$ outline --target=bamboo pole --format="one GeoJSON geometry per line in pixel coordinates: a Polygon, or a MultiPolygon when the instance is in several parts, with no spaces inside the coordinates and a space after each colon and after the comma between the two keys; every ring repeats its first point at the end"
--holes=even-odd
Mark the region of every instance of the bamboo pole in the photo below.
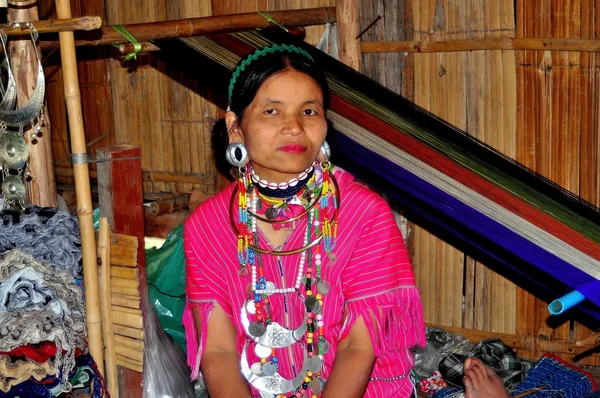
{"type": "MultiPolygon", "coordinates": [[[[104,366],[98,279],[98,270],[96,262],[96,248],[93,221],[93,213],[88,165],[86,162],[73,165],[77,194],[77,209],[80,225],[81,241],[83,256],[83,266],[84,286],[86,294],[86,315],[89,349],[100,371],[103,372],[104,366]]],[[[81,104],[81,97],[79,86],[73,32],[60,32],[59,36],[65,98],[67,108],[72,152],[76,154],[85,154],[87,149],[84,131],[81,104]]],[[[56,12],[59,19],[71,19],[71,9],[69,0],[56,0],[56,12]]]]}
{"type": "MultiPolygon", "coordinates": [[[[147,23],[129,24],[123,26],[140,42],[155,40],[197,36],[214,33],[224,33],[228,32],[267,28],[273,25],[262,16],[256,13],[243,13],[239,14],[194,18],[147,23]]],[[[282,26],[291,27],[310,26],[336,22],[336,7],[322,7],[306,9],[279,11],[272,11],[267,13],[282,26]]],[[[129,43],[122,35],[118,33],[110,26],[104,26],[97,30],[89,32],[80,32],[75,42],[75,46],[93,46],[129,43]]],[[[55,48],[59,42],[47,41],[43,44],[43,48],[55,48]]]]}
{"type": "Polygon", "coordinates": [[[23,36],[29,33],[29,29],[24,23],[24,21],[31,21],[32,24],[40,34],[68,31],[91,31],[101,28],[102,24],[102,19],[98,16],[84,16],[79,18],[72,18],[49,20],[44,20],[40,21],[23,18],[17,19],[13,22],[5,24],[0,24],[0,29],[5,31],[8,36],[23,36]]]}
{"type": "Polygon", "coordinates": [[[105,377],[110,395],[112,397],[118,398],[118,374],[116,358],[116,341],[114,333],[114,328],[112,320],[111,288],[110,281],[111,272],[110,257],[110,232],[107,218],[100,218],[100,224],[98,248],[100,262],[99,263],[99,271],[101,304],[102,326],[106,356],[105,358],[106,372],[105,377]]]}
{"type": "Polygon", "coordinates": [[[365,42],[361,43],[361,52],[366,53],[400,52],[417,53],[450,52],[485,50],[532,50],[555,51],[600,52],[600,40],[594,39],[541,38],[515,38],[500,37],[496,38],[472,39],[439,41],[396,41],[374,42],[365,42]]]}

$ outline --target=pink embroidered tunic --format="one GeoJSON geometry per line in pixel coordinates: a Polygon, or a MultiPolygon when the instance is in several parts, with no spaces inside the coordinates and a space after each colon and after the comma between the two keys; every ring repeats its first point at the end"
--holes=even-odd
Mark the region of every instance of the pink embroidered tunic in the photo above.
{"type": "MultiPolygon", "coordinates": [[[[323,377],[327,379],[333,366],[338,342],[344,338],[358,319],[362,317],[368,328],[376,356],[376,360],[365,396],[369,398],[408,397],[414,392],[410,376],[413,363],[410,347],[425,344],[421,304],[405,245],[388,204],[378,195],[355,181],[349,173],[336,168],[334,174],[338,181],[341,199],[338,217],[338,241],[333,251],[336,258],[334,262],[324,255],[321,273],[322,279],[330,283],[330,290],[323,298],[324,336],[330,344],[330,350],[324,354],[323,377]]],[[[239,354],[249,340],[241,321],[246,300],[253,298],[246,290],[251,281],[251,275],[243,276],[238,275],[237,238],[232,229],[229,218],[229,205],[234,183],[196,209],[185,224],[185,241],[187,289],[187,303],[183,318],[187,341],[188,363],[192,370],[192,379],[198,378],[202,353],[206,342],[207,323],[216,302],[222,307],[237,330],[237,346],[239,354]],[[199,307],[202,327],[200,344],[192,314],[192,307],[199,307]]],[[[269,296],[272,308],[271,319],[288,329],[295,329],[303,322],[306,311],[303,303],[296,293],[278,294],[269,296]]],[[[279,288],[294,287],[301,254],[288,256],[261,255],[265,277],[279,288]]],[[[302,370],[305,349],[302,344],[295,343],[288,347],[277,350],[279,372],[285,379],[292,379],[302,370]]],[[[302,218],[280,250],[288,250],[303,246],[307,220],[302,218]]],[[[249,366],[260,360],[253,351],[253,341],[247,350],[249,366]]],[[[259,233],[259,246],[265,248],[270,246],[263,235],[259,233]]],[[[253,396],[260,396],[254,389],[253,396]]]]}

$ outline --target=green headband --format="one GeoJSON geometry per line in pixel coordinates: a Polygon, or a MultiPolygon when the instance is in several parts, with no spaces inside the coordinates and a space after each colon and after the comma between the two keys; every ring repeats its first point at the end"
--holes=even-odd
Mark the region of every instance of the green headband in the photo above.
{"type": "Polygon", "coordinates": [[[234,72],[230,81],[228,93],[228,105],[231,105],[233,89],[237,79],[249,64],[262,56],[280,51],[281,52],[294,52],[303,55],[314,62],[313,57],[303,49],[292,45],[282,44],[276,44],[258,50],[248,56],[238,65],[234,72]]]}

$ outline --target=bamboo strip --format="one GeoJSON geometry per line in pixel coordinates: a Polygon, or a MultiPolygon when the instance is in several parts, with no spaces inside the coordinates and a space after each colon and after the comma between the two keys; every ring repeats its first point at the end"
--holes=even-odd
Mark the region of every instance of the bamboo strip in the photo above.
{"type": "Polygon", "coordinates": [[[431,41],[396,41],[374,42],[361,42],[361,53],[374,53],[395,52],[418,53],[450,52],[465,51],[488,50],[532,50],[557,51],[600,52],[600,40],[594,39],[547,38],[519,38],[495,37],[495,38],[431,41]]]}
{"type": "Polygon", "coordinates": [[[111,276],[118,277],[118,278],[131,279],[138,280],[138,269],[136,268],[129,268],[117,266],[111,266],[111,276]]]}
{"type": "Polygon", "coordinates": [[[127,296],[131,296],[139,298],[140,294],[138,288],[127,287],[123,287],[113,286],[111,290],[113,294],[118,294],[127,296]]]}
{"type": "Polygon", "coordinates": [[[136,257],[137,253],[137,249],[136,247],[132,247],[119,245],[113,245],[113,247],[111,247],[111,255],[117,257],[136,257]]]}
{"type": "MultiPolygon", "coordinates": [[[[96,362],[101,373],[103,373],[104,365],[99,297],[98,271],[96,260],[96,246],[93,223],[93,213],[88,164],[73,164],[77,195],[77,212],[80,224],[81,243],[83,256],[83,272],[84,280],[87,330],[90,353],[96,362]]],[[[65,100],[67,105],[72,154],[83,154],[87,152],[86,140],[84,131],[80,92],[77,71],[77,61],[75,53],[74,36],[73,32],[60,32],[59,37],[64,86],[65,100]]],[[[70,0],[56,0],[56,11],[58,19],[68,19],[72,18],[70,0]]]]}
{"type": "Polygon", "coordinates": [[[137,350],[143,350],[144,348],[144,342],[141,340],[126,337],[122,336],[115,336],[115,343],[120,346],[130,348],[137,350]]]}
{"type": "Polygon", "coordinates": [[[139,281],[136,279],[127,279],[115,277],[111,277],[110,279],[111,287],[115,287],[132,288],[138,289],[139,287],[139,281]]]}
{"type": "Polygon", "coordinates": [[[111,264],[113,265],[117,265],[129,267],[136,267],[137,265],[137,259],[129,256],[112,256],[111,259],[111,264]]]}
{"type": "Polygon", "coordinates": [[[111,300],[111,304],[117,306],[137,309],[140,308],[141,300],[139,296],[137,298],[134,296],[126,296],[113,294],[111,300]]]}
{"type": "Polygon", "coordinates": [[[143,339],[144,337],[144,330],[129,327],[115,324],[114,327],[114,331],[116,336],[124,336],[133,338],[138,339],[143,339]]]}
{"type": "Polygon", "coordinates": [[[143,363],[141,363],[137,361],[132,360],[132,359],[121,356],[117,356],[117,364],[120,366],[139,372],[143,372],[143,363]]]}
{"type": "Polygon", "coordinates": [[[111,248],[113,248],[113,246],[116,250],[118,246],[129,247],[137,249],[138,247],[138,241],[136,237],[135,236],[131,236],[112,233],[111,236],[111,241],[112,245],[111,248]]]}
{"type": "Polygon", "coordinates": [[[141,315],[138,315],[117,311],[113,309],[113,320],[114,324],[124,326],[142,330],[143,328],[143,319],[141,315]]]}
{"type": "Polygon", "coordinates": [[[118,398],[119,394],[118,387],[118,376],[116,360],[115,339],[112,317],[112,310],[110,300],[111,295],[110,286],[110,265],[109,261],[110,255],[110,232],[107,218],[103,217],[100,220],[100,225],[98,245],[99,259],[100,305],[105,351],[105,356],[106,374],[104,375],[107,383],[108,390],[111,396],[118,398]]]}
{"type": "Polygon", "coordinates": [[[143,363],[143,355],[144,355],[143,351],[132,348],[126,347],[119,345],[116,346],[116,351],[118,355],[118,356],[130,359],[131,360],[141,363],[143,363]]]}
{"type": "Polygon", "coordinates": [[[142,310],[140,309],[134,309],[125,307],[115,306],[113,304],[112,310],[115,312],[130,314],[135,315],[142,315],[142,310]]]}

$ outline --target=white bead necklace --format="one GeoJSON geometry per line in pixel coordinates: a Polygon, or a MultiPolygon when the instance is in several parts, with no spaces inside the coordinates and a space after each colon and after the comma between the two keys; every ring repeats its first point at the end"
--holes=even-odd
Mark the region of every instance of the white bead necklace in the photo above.
{"type": "MultiPolygon", "coordinates": [[[[252,284],[254,293],[257,294],[266,294],[268,295],[280,293],[290,293],[296,291],[298,291],[302,282],[302,277],[304,273],[304,268],[306,261],[307,251],[303,251],[301,254],[296,282],[294,287],[269,289],[258,289],[257,274],[257,269],[256,262],[251,267],[252,284]]],[[[258,198],[256,191],[253,191],[251,200],[249,201],[251,213],[256,214],[258,198]]],[[[251,226],[251,231],[255,237],[257,223],[256,218],[251,216],[250,218],[251,226]]],[[[304,246],[308,245],[308,234],[305,234],[304,241],[304,246]]],[[[312,219],[315,211],[311,208],[310,213],[310,218],[312,219]]],[[[310,228],[309,224],[306,228],[310,228]]]]}

